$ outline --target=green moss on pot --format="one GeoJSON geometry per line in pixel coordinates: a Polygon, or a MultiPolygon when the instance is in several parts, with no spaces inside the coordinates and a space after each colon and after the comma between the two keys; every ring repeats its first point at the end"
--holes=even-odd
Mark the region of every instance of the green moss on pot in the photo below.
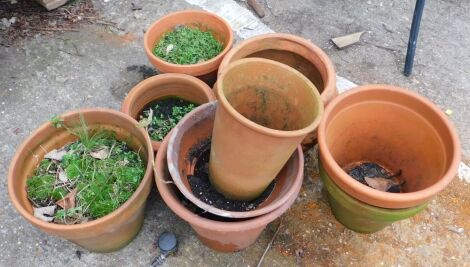
{"type": "Polygon", "coordinates": [[[350,196],[343,191],[331,180],[326,171],[320,162],[319,166],[320,170],[320,177],[326,188],[329,203],[333,213],[338,221],[351,230],[362,233],[374,233],[397,221],[409,218],[415,215],[421,211],[427,206],[427,202],[412,208],[398,209],[387,209],[373,206],[360,201],[350,196]]]}

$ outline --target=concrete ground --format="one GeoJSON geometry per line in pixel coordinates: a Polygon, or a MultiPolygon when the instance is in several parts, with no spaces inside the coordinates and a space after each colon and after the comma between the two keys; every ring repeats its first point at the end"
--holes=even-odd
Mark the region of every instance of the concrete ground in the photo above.
{"type": "MultiPolygon", "coordinates": [[[[121,30],[113,30],[102,25],[82,26],[78,32],[67,32],[25,39],[10,47],[0,47],[0,125],[4,133],[0,138],[0,177],[6,177],[0,184],[0,203],[3,207],[0,211],[0,266],[146,266],[157,252],[152,246],[153,238],[166,229],[178,234],[180,245],[179,252],[165,262],[169,266],[255,266],[276,229],[278,222],[271,223],[253,246],[243,251],[227,254],[215,252],[203,246],[188,225],[169,210],[154,189],[149,200],[143,230],[129,246],[117,252],[105,254],[90,253],[69,242],[43,233],[30,225],[14,210],[8,198],[6,179],[9,163],[18,145],[36,128],[54,115],[73,109],[96,106],[118,109],[126,93],[151,70],[142,48],[143,31],[151,22],[169,12],[190,8],[202,8],[188,3],[203,3],[212,1],[179,0],[165,1],[134,0],[143,10],[131,12],[131,1],[94,0],[94,4],[103,18],[116,22],[121,30]]],[[[459,131],[462,142],[463,156],[468,165],[470,157],[470,122],[467,102],[470,97],[470,49],[470,25],[467,21],[470,8],[470,2],[449,0],[428,1],[424,14],[413,75],[408,78],[401,75],[414,1],[266,0],[258,0],[266,9],[267,16],[261,20],[274,31],[297,34],[311,40],[325,50],[335,64],[338,74],[359,84],[372,83],[388,83],[403,86],[427,96],[443,109],[453,109],[451,117],[459,131]],[[328,41],[332,37],[363,30],[368,31],[360,43],[339,51],[328,41]]],[[[273,246],[266,256],[263,266],[321,265],[326,266],[469,266],[470,196],[469,185],[457,179],[420,214],[411,219],[398,222],[378,233],[367,235],[355,233],[345,228],[335,220],[329,208],[316,172],[313,151],[307,155],[304,185],[300,195],[293,207],[284,215],[284,224],[273,246]]],[[[241,0],[238,5],[246,6],[241,0]]]]}

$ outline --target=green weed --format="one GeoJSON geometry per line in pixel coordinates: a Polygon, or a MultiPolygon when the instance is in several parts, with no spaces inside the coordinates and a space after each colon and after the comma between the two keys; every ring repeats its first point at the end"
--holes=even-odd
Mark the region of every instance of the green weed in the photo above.
{"type": "Polygon", "coordinates": [[[174,30],[165,34],[159,41],[154,48],[153,53],[157,56],[170,63],[185,65],[188,64],[194,64],[206,61],[218,55],[223,49],[223,45],[219,43],[209,31],[202,31],[196,28],[192,28],[185,26],[177,26],[174,30]]]}
{"type": "MultiPolygon", "coordinates": [[[[29,199],[38,207],[48,205],[62,199],[76,188],[75,206],[66,210],[58,209],[54,216],[54,222],[61,223],[77,223],[102,217],[114,211],[130,198],[139,185],[145,172],[145,166],[139,155],[128,147],[124,141],[117,140],[114,132],[104,130],[90,131],[82,117],[79,125],[75,127],[69,127],[61,124],[61,127],[65,127],[72,133],[78,136],[79,140],[63,147],[67,152],[60,161],[47,159],[42,160],[38,166],[34,175],[27,180],[27,191],[29,199]],[[60,177],[60,172],[65,172],[65,182],[62,173],[62,181],[60,177]]],[[[50,123],[57,124],[60,120],[55,119],[50,123]]]]}

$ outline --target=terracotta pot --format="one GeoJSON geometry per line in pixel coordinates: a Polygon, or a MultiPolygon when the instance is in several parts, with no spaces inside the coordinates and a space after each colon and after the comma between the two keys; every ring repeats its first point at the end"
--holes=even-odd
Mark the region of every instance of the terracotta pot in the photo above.
{"type": "Polygon", "coordinates": [[[211,182],[220,192],[230,199],[243,200],[250,200],[261,194],[276,176],[300,143],[306,135],[317,127],[323,112],[323,104],[319,94],[314,85],[298,71],[284,64],[270,60],[257,58],[248,58],[236,61],[224,69],[217,82],[217,93],[219,101],[215,117],[209,166],[211,182]]]}
{"type": "MultiPolygon", "coordinates": [[[[282,33],[269,33],[250,38],[237,45],[227,53],[219,67],[219,76],[226,67],[231,63],[239,59],[253,57],[271,59],[290,66],[296,69],[308,78],[316,87],[321,94],[321,98],[325,107],[332,99],[338,95],[336,84],[336,75],[334,67],[331,61],[324,51],[308,40],[294,35],[282,33]]],[[[313,146],[316,142],[316,130],[306,136],[302,143],[304,151],[313,146]]]]}
{"type": "Polygon", "coordinates": [[[64,128],[55,128],[49,122],[44,124],[27,138],[19,147],[11,162],[8,177],[8,188],[11,201],[20,214],[36,227],[47,233],[67,239],[91,251],[100,252],[107,252],[117,250],[127,245],[138,233],[143,223],[146,200],[151,188],[153,174],[152,169],[154,156],[149,137],[143,129],[135,127],[135,121],[130,117],[120,112],[108,109],[93,108],[70,112],[61,116],[67,125],[79,124],[79,114],[82,114],[90,129],[107,129],[116,132],[118,139],[125,140],[129,146],[138,151],[146,164],[146,171],[141,183],[131,198],[115,211],[101,218],[85,223],[73,225],[65,225],[45,222],[33,216],[33,209],[27,197],[26,186],[26,181],[32,174],[39,163],[47,152],[61,147],[76,140],[76,136],[72,135],[64,128]]]}
{"type": "Polygon", "coordinates": [[[201,106],[189,113],[178,123],[169,139],[167,154],[169,171],[173,180],[182,194],[194,204],[206,211],[219,216],[231,218],[250,218],[262,215],[272,211],[278,208],[288,201],[296,191],[299,184],[302,184],[303,176],[303,154],[300,146],[278,174],[276,180],[272,193],[255,209],[250,211],[242,212],[231,211],[220,209],[205,203],[193,194],[187,177],[194,171],[194,163],[188,156],[193,149],[198,146],[201,140],[207,140],[212,134],[214,120],[217,102],[211,102],[201,106]]]}
{"type": "MultiPolygon", "coordinates": [[[[160,74],[146,79],[138,84],[131,90],[122,103],[121,111],[129,115],[134,119],[139,120],[139,115],[147,105],[156,100],[171,97],[176,97],[198,104],[203,104],[215,100],[215,98],[210,87],[209,87],[200,80],[191,76],[183,74],[160,74]]],[[[152,140],[152,147],[156,152],[162,142],[152,140]]]]}
{"type": "MultiPolygon", "coordinates": [[[[283,205],[269,213],[257,217],[244,220],[232,221],[222,221],[228,218],[221,218],[221,221],[202,217],[194,213],[184,205],[178,195],[181,195],[178,189],[173,183],[169,183],[172,179],[168,171],[167,164],[167,154],[168,136],[163,142],[161,147],[157,154],[155,163],[156,169],[156,183],[159,191],[162,198],[172,211],[176,213],[179,217],[188,222],[196,233],[201,242],[208,247],[215,250],[225,252],[232,252],[241,250],[253,244],[266,226],[284,213],[294,202],[300,190],[301,184],[296,184],[295,192],[283,205]]],[[[294,158],[298,156],[297,162],[303,161],[303,155],[294,154],[294,158]]]]}
{"type": "Polygon", "coordinates": [[[182,73],[194,76],[198,76],[212,86],[215,81],[217,74],[217,70],[223,58],[233,45],[233,33],[229,24],[222,18],[213,13],[197,10],[185,10],[168,14],[155,22],[148,28],[144,36],[144,47],[149,61],[160,71],[164,73],[182,73]],[[152,51],[155,45],[164,34],[171,30],[178,25],[194,26],[205,31],[211,31],[216,39],[224,46],[223,51],[215,57],[207,61],[196,64],[180,65],[167,62],[154,55],[152,51]]]}
{"type": "Polygon", "coordinates": [[[384,85],[368,85],[359,87],[341,95],[331,102],[325,113],[318,132],[318,139],[320,150],[320,158],[326,172],[339,188],[354,198],[373,206],[398,209],[402,208],[415,207],[426,202],[446,187],[455,175],[460,159],[460,146],[456,130],[444,113],[430,101],[413,92],[392,86],[384,85]],[[400,180],[405,181],[402,187],[403,193],[389,193],[373,189],[352,178],[341,168],[358,161],[368,161],[378,163],[395,173],[401,170],[400,180]]]}
{"type": "Polygon", "coordinates": [[[414,207],[401,209],[387,209],[373,206],[357,200],[353,198],[340,189],[330,178],[320,162],[320,177],[325,186],[327,193],[329,203],[333,213],[339,222],[343,224],[346,227],[354,231],[364,233],[371,233],[376,232],[382,229],[396,221],[406,219],[415,215],[421,211],[427,206],[428,202],[419,205],[414,207]]]}

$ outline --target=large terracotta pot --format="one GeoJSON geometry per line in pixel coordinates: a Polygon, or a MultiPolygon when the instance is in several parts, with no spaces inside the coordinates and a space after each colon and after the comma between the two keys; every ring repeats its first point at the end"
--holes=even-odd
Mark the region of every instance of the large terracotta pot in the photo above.
{"type": "Polygon", "coordinates": [[[193,194],[187,177],[194,172],[194,166],[196,162],[189,156],[200,144],[201,140],[206,140],[210,138],[212,134],[214,120],[217,102],[211,102],[201,106],[186,115],[178,124],[174,129],[173,133],[170,137],[167,151],[168,167],[172,178],[178,188],[189,201],[206,211],[219,216],[231,218],[250,218],[262,215],[270,212],[278,208],[288,201],[296,192],[297,187],[302,184],[303,176],[303,160],[302,151],[300,145],[289,160],[278,174],[272,192],[256,209],[242,212],[224,210],[205,203],[193,194]]]}
{"type": "Polygon", "coordinates": [[[415,207],[426,202],[446,187],[455,175],[460,159],[460,147],[456,130],[444,113],[430,101],[414,92],[388,85],[368,85],[359,87],[341,95],[331,102],[326,110],[318,132],[318,139],[320,150],[320,158],[326,173],[338,187],[352,197],[370,205],[384,208],[397,209],[415,207]],[[405,182],[402,186],[402,193],[389,193],[373,189],[351,178],[342,168],[353,162],[368,161],[377,163],[394,172],[401,170],[400,180],[405,182]]]}
{"type": "Polygon", "coordinates": [[[8,190],[13,205],[23,217],[36,227],[47,233],[67,239],[91,251],[100,252],[107,252],[117,250],[128,244],[138,233],[143,223],[146,200],[151,188],[153,174],[152,169],[154,156],[149,137],[143,129],[135,127],[135,121],[130,117],[120,112],[107,109],[94,108],[70,112],[61,116],[67,125],[74,125],[79,123],[81,113],[91,131],[97,129],[107,129],[116,132],[118,139],[125,140],[129,146],[138,151],[146,164],[146,171],[141,183],[130,199],[115,211],[101,218],[85,223],[73,225],[65,225],[45,222],[33,216],[33,209],[27,197],[26,186],[26,181],[32,174],[39,163],[47,152],[61,147],[76,140],[77,137],[69,133],[66,129],[53,127],[51,123],[45,123],[28,137],[18,148],[16,153],[11,162],[8,177],[8,190]]]}
{"type": "MultiPolygon", "coordinates": [[[[156,100],[171,97],[176,97],[198,104],[203,104],[215,100],[215,98],[210,87],[197,78],[183,74],[175,74],[162,74],[148,78],[138,84],[131,90],[122,103],[121,111],[129,115],[134,119],[138,120],[139,115],[147,105],[156,100]]],[[[152,140],[152,147],[156,152],[162,142],[152,140]]]]}
{"type": "Polygon", "coordinates": [[[319,94],[315,87],[304,75],[287,65],[271,60],[256,58],[248,58],[239,60],[233,63],[223,71],[217,82],[217,93],[219,101],[215,117],[209,166],[211,182],[216,188],[220,192],[230,199],[243,200],[250,200],[261,194],[276,176],[300,143],[306,135],[317,127],[323,112],[323,104],[319,94]]]}
{"type": "Polygon", "coordinates": [[[320,162],[320,177],[325,186],[331,209],[338,221],[348,228],[354,231],[364,233],[371,233],[376,232],[382,229],[396,221],[406,219],[415,215],[421,211],[427,206],[427,202],[414,207],[399,209],[389,209],[373,206],[358,200],[350,196],[340,189],[330,178],[326,172],[322,164],[320,162]]]}
{"type": "MultiPolygon", "coordinates": [[[[294,194],[281,206],[273,211],[263,215],[245,220],[227,221],[227,218],[215,217],[221,220],[204,218],[190,210],[183,203],[181,198],[185,198],[180,193],[177,187],[173,184],[167,166],[167,154],[168,136],[163,142],[157,154],[155,164],[156,168],[155,172],[156,174],[155,179],[160,194],[167,205],[174,212],[181,218],[190,224],[193,229],[202,243],[208,247],[215,250],[225,252],[232,252],[241,250],[253,244],[268,224],[283,214],[294,202],[301,188],[301,184],[296,185],[294,194]]],[[[294,157],[299,157],[296,162],[303,161],[303,155],[294,154],[294,157]]]]}
{"type": "MultiPolygon", "coordinates": [[[[316,87],[320,93],[322,101],[326,107],[331,100],[338,95],[336,84],[336,75],[334,67],[331,61],[324,51],[308,40],[294,35],[282,33],[269,33],[250,38],[238,44],[226,54],[219,68],[219,76],[226,67],[233,62],[239,59],[253,57],[271,59],[290,66],[296,69],[308,78],[316,87]]],[[[307,135],[302,143],[304,151],[313,146],[316,141],[316,130],[307,135]]]]}
{"type": "Polygon", "coordinates": [[[197,76],[212,86],[216,79],[217,75],[217,70],[223,58],[233,45],[233,33],[229,24],[222,18],[213,13],[199,10],[186,10],[171,13],[161,18],[152,24],[147,30],[144,36],[144,45],[145,51],[149,60],[160,72],[167,73],[183,73],[193,76],[197,76]],[[207,61],[196,64],[180,65],[167,62],[154,55],[152,51],[155,45],[164,34],[171,30],[178,25],[194,26],[205,31],[211,31],[216,39],[224,46],[223,51],[215,57],[207,61]]]}

